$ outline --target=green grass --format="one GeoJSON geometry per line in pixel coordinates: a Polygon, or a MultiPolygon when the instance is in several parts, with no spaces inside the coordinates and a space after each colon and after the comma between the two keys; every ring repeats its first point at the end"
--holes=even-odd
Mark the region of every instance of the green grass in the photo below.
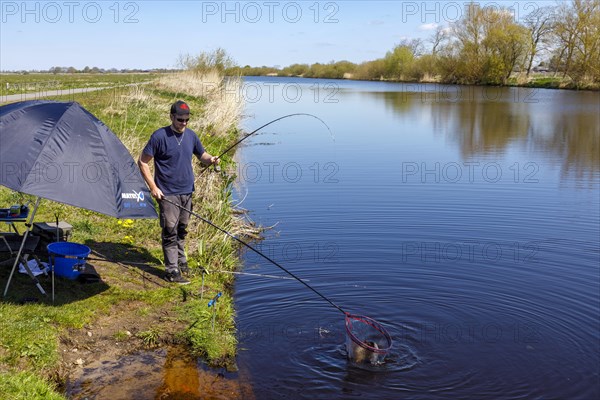
{"type": "Polygon", "coordinates": [[[151,328],[151,329],[144,331],[138,333],[137,335],[143,342],[145,346],[150,348],[157,347],[160,343],[161,331],[157,328],[151,328]]]}
{"type": "Polygon", "coordinates": [[[527,84],[529,87],[548,88],[560,88],[562,81],[562,80],[558,78],[548,77],[543,77],[541,78],[537,78],[533,79],[527,84]]]}
{"type": "Polygon", "coordinates": [[[21,372],[14,370],[0,374],[0,393],[2,400],[64,400],[65,397],[57,393],[52,386],[49,385],[48,382],[36,374],[31,372],[21,372]]]}
{"type": "MultiPolygon", "coordinates": [[[[213,307],[198,307],[191,304],[183,306],[182,311],[191,316],[195,323],[186,331],[187,338],[192,344],[197,354],[211,360],[226,360],[230,354],[235,354],[237,343],[237,339],[228,333],[235,329],[232,317],[230,316],[234,315],[233,300],[230,295],[226,294],[221,296],[213,307]]],[[[206,298],[210,299],[215,296],[214,295],[206,298]]]]}
{"type": "Polygon", "coordinates": [[[16,94],[43,92],[54,90],[61,90],[78,88],[105,87],[111,87],[149,81],[155,78],[157,74],[142,73],[136,74],[107,73],[97,74],[84,73],[66,74],[31,73],[29,74],[0,74],[0,96],[16,94]]]}
{"type": "MultiPolygon", "coordinates": [[[[201,296],[201,266],[211,271],[235,269],[239,263],[236,245],[200,221],[192,219],[188,231],[188,258],[192,273],[192,284],[184,288],[168,285],[158,277],[164,272],[160,242],[160,228],[157,220],[118,220],[94,212],[42,199],[35,222],[68,221],[74,228],[70,241],[87,244],[93,251],[117,262],[99,263],[102,282],[84,285],[63,279],[56,279],[56,299],[53,305],[49,297],[41,297],[27,277],[17,273],[13,280],[7,297],[0,300],[0,398],[14,399],[63,398],[56,391],[60,355],[61,341],[69,339],[71,330],[79,331],[101,319],[109,319],[118,314],[127,314],[132,321],[153,319],[157,323],[129,336],[124,327],[118,327],[110,337],[118,341],[138,341],[147,348],[168,343],[188,343],[190,352],[204,357],[211,365],[225,365],[231,361],[236,352],[236,341],[233,303],[230,291],[233,281],[231,274],[207,274],[205,282],[205,293],[201,296]],[[218,292],[224,293],[215,309],[208,309],[205,303],[218,292]],[[38,297],[38,303],[20,304],[23,297],[38,297]],[[168,319],[159,314],[165,310],[171,310],[168,319]],[[214,332],[212,326],[212,310],[216,310],[214,332]],[[142,271],[139,262],[146,265],[142,271]]],[[[168,124],[168,107],[179,95],[151,84],[140,87],[122,87],[76,95],[75,100],[103,121],[124,143],[135,159],[154,130],[168,124]]],[[[231,213],[230,178],[206,173],[196,185],[195,211],[226,229],[234,229],[238,223],[231,213]]],[[[201,127],[192,125],[210,153],[217,154],[236,139],[238,132],[232,127],[226,135],[208,137],[201,127]]],[[[36,200],[31,196],[15,193],[0,186],[0,205],[22,204],[36,200]]],[[[207,99],[187,95],[183,97],[194,110],[203,110],[207,99]]],[[[4,265],[0,270],[0,282],[6,282],[10,268],[4,265]]],[[[49,290],[50,278],[41,276],[42,286],[49,290]]],[[[224,159],[224,165],[234,165],[230,155],[224,159]]],[[[93,77],[88,84],[97,85],[99,77],[93,77]]],[[[71,95],[54,99],[73,100],[71,95]]],[[[22,232],[26,227],[21,223],[18,227],[22,232]]]]}

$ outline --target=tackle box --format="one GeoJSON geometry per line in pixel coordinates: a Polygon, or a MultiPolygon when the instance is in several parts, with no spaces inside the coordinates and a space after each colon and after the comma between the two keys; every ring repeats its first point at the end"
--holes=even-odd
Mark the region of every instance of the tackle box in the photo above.
{"type": "Polygon", "coordinates": [[[59,241],[68,241],[72,233],[73,228],[69,223],[62,221],[58,221],[58,227],[56,222],[46,223],[48,222],[40,223],[33,223],[32,233],[36,235],[41,237],[46,244],[59,241]]]}

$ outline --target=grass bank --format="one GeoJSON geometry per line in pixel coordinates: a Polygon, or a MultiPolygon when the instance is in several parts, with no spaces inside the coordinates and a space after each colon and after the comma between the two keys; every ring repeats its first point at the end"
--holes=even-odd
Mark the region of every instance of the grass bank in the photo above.
{"type": "MultiPolygon", "coordinates": [[[[182,287],[171,285],[162,280],[164,269],[160,244],[160,228],[157,220],[120,220],[46,200],[42,200],[35,222],[68,221],[73,227],[72,241],[87,244],[92,250],[90,263],[98,272],[102,281],[86,284],[57,278],[55,303],[40,294],[26,275],[16,274],[6,297],[0,301],[0,397],[15,399],[44,399],[63,398],[65,380],[100,356],[119,357],[136,349],[160,346],[167,343],[186,344],[191,352],[215,366],[233,365],[237,346],[232,295],[233,276],[219,271],[234,271],[238,264],[237,247],[230,239],[192,217],[186,248],[190,263],[192,284],[182,287]],[[207,301],[219,292],[223,293],[216,308],[207,308],[207,301]],[[203,282],[202,269],[209,271],[203,282]]],[[[124,87],[79,95],[75,99],[112,129],[136,159],[152,132],[168,123],[169,105],[177,99],[184,99],[193,108],[189,127],[197,132],[210,154],[218,154],[240,135],[237,128],[243,105],[238,96],[230,96],[241,82],[234,79],[225,80],[217,74],[180,73],[160,76],[147,85],[124,87]]],[[[194,210],[220,226],[241,237],[254,233],[233,204],[230,190],[234,178],[227,173],[234,170],[231,153],[222,160],[223,172],[200,173],[202,166],[195,161],[196,183],[194,210]]],[[[31,196],[15,193],[2,187],[0,193],[0,205],[20,204],[33,201],[31,196]]],[[[5,285],[12,263],[0,267],[0,282],[5,285]]],[[[41,285],[49,292],[51,286],[50,277],[41,275],[41,285]]]]}

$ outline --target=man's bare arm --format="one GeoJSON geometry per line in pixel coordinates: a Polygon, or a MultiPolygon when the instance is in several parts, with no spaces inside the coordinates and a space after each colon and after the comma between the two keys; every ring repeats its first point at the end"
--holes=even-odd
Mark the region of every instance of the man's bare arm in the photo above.
{"type": "Polygon", "coordinates": [[[163,196],[162,192],[155,183],[148,163],[152,160],[152,156],[142,153],[138,160],[138,165],[140,169],[141,173],[149,188],[152,196],[158,200],[160,200],[163,196]]]}

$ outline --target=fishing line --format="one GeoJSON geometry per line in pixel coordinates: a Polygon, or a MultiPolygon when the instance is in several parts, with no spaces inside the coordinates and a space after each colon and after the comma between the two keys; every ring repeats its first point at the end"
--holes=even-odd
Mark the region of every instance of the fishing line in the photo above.
{"type": "Polygon", "coordinates": [[[301,279],[281,265],[263,253],[244,241],[200,215],[164,197],[161,199],[194,216],[235,240],[278,267],[311,290],[345,315],[350,315],[339,306],[301,279]]]}
{"type": "MultiPolygon", "coordinates": [[[[282,276],[264,274],[252,273],[235,271],[216,270],[210,272],[222,273],[251,276],[255,277],[270,278],[275,279],[290,280],[294,280],[293,278],[282,276]]],[[[305,282],[309,280],[304,280],[305,282]]]]}
{"type": "MultiPolygon", "coordinates": [[[[220,158],[249,137],[255,134],[264,128],[272,124],[287,118],[298,116],[306,116],[314,118],[321,122],[328,130],[333,140],[336,141],[333,133],[327,124],[320,118],[312,114],[308,113],[293,113],[275,119],[261,126],[250,133],[244,136],[226,149],[221,154],[216,157],[220,159],[220,158]]],[[[210,165],[202,169],[198,175],[200,175],[206,171],[210,166],[210,165]]]]}
{"type": "Polygon", "coordinates": [[[92,252],[104,258],[85,257],[85,260],[106,262],[116,264],[125,269],[129,271],[137,274],[141,276],[143,280],[145,286],[145,281],[147,280],[161,287],[166,287],[160,283],[148,278],[145,273],[146,271],[142,269],[141,273],[138,271],[131,268],[125,264],[144,266],[149,266],[149,264],[145,262],[121,261],[117,261],[109,258],[95,250],[92,250],[92,252]]]}

